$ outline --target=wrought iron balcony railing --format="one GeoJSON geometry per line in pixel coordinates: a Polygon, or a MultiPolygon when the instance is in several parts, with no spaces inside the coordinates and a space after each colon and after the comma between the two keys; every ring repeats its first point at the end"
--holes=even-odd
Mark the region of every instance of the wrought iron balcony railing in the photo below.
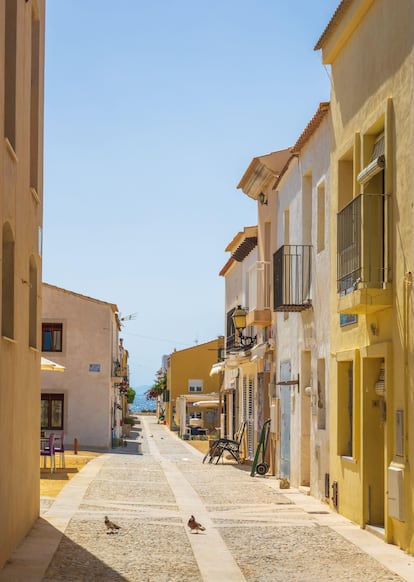
{"type": "Polygon", "coordinates": [[[312,306],[310,294],[311,286],[311,245],[282,245],[274,255],[274,311],[285,312],[296,312],[305,310],[312,306]]]}
{"type": "Polygon", "coordinates": [[[388,202],[388,196],[381,194],[360,194],[338,213],[337,218],[337,291],[342,295],[353,291],[361,284],[367,288],[382,288],[385,282],[389,280],[389,267],[386,258],[387,247],[385,234],[386,230],[386,206],[388,202]]]}

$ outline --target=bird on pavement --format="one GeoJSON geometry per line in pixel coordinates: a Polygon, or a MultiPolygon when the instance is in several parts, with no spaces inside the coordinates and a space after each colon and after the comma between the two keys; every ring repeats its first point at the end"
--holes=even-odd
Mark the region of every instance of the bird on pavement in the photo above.
{"type": "Polygon", "coordinates": [[[205,531],[206,528],[202,525],[196,521],[193,515],[192,514],[189,520],[188,519],[188,524],[187,524],[190,529],[191,530],[196,532],[197,533],[200,531],[205,531]]]}
{"type": "Polygon", "coordinates": [[[115,533],[115,531],[120,529],[120,526],[116,525],[114,522],[110,521],[108,517],[106,515],[105,518],[105,524],[108,530],[107,533],[115,533]]]}

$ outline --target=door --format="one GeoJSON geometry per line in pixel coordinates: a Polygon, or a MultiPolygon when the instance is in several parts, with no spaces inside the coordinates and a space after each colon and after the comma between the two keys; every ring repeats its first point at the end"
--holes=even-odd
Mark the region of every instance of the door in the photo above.
{"type": "Polygon", "coordinates": [[[384,434],[386,421],[385,390],[385,359],[373,358],[365,358],[363,362],[364,416],[363,441],[364,459],[364,520],[368,524],[383,528],[384,524],[385,473],[386,469],[385,446],[384,434]]]}
{"type": "MultiPolygon", "coordinates": [[[[291,388],[282,384],[280,387],[280,472],[280,477],[284,477],[290,480],[290,432],[291,410],[291,388]]],[[[280,371],[280,380],[282,383],[291,379],[291,368],[290,361],[281,362],[280,371]]]]}
{"type": "Polygon", "coordinates": [[[254,382],[252,376],[243,376],[242,407],[242,420],[246,422],[247,449],[246,453],[248,459],[253,459],[254,455],[254,382]]]}

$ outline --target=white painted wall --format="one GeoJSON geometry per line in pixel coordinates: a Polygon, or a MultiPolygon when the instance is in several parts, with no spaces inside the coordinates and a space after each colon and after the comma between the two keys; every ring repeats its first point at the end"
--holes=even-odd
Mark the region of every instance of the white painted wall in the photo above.
{"type": "Polygon", "coordinates": [[[291,366],[291,380],[300,377],[300,391],[295,384],[291,388],[291,482],[293,486],[310,485],[312,495],[319,498],[324,497],[324,475],[329,472],[328,410],[329,364],[329,289],[327,283],[330,279],[329,259],[329,183],[330,139],[330,117],[328,113],[314,134],[305,145],[297,159],[293,160],[278,186],[276,201],[276,224],[273,253],[284,244],[312,244],[312,279],[311,294],[313,309],[300,313],[276,313],[276,381],[280,380],[280,363],[289,359],[291,366]],[[325,358],[326,414],[325,430],[318,428],[318,360],[325,358]],[[325,183],[325,248],[319,252],[317,247],[318,219],[318,186],[325,183]],[[285,230],[284,222],[287,215],[290,222],[285,230]],[[304,391],[305,387],[311,387],[311,391],[304,391]]]}
{"type": "Polygon", "coordinates": [[[249,270],[254,266],[258,259],[258,250],[256,246],[242,262],[235,261],[225,276],[225,313],[227,314],[231,309],[240,305],[243,307],[249,307],[248,302],[247,282],[249,270]]]}

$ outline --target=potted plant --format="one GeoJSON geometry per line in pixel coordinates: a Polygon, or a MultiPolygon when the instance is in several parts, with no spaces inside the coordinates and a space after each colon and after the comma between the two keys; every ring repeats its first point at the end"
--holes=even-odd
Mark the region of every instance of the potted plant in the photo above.
{"type": "Polygon", "coordinates": [[[132,418],[128,417],[124,417],[123,420],[122,426],[123,436],[129,436],[132,427],[135,423],[135,420],[132,418]]]}

